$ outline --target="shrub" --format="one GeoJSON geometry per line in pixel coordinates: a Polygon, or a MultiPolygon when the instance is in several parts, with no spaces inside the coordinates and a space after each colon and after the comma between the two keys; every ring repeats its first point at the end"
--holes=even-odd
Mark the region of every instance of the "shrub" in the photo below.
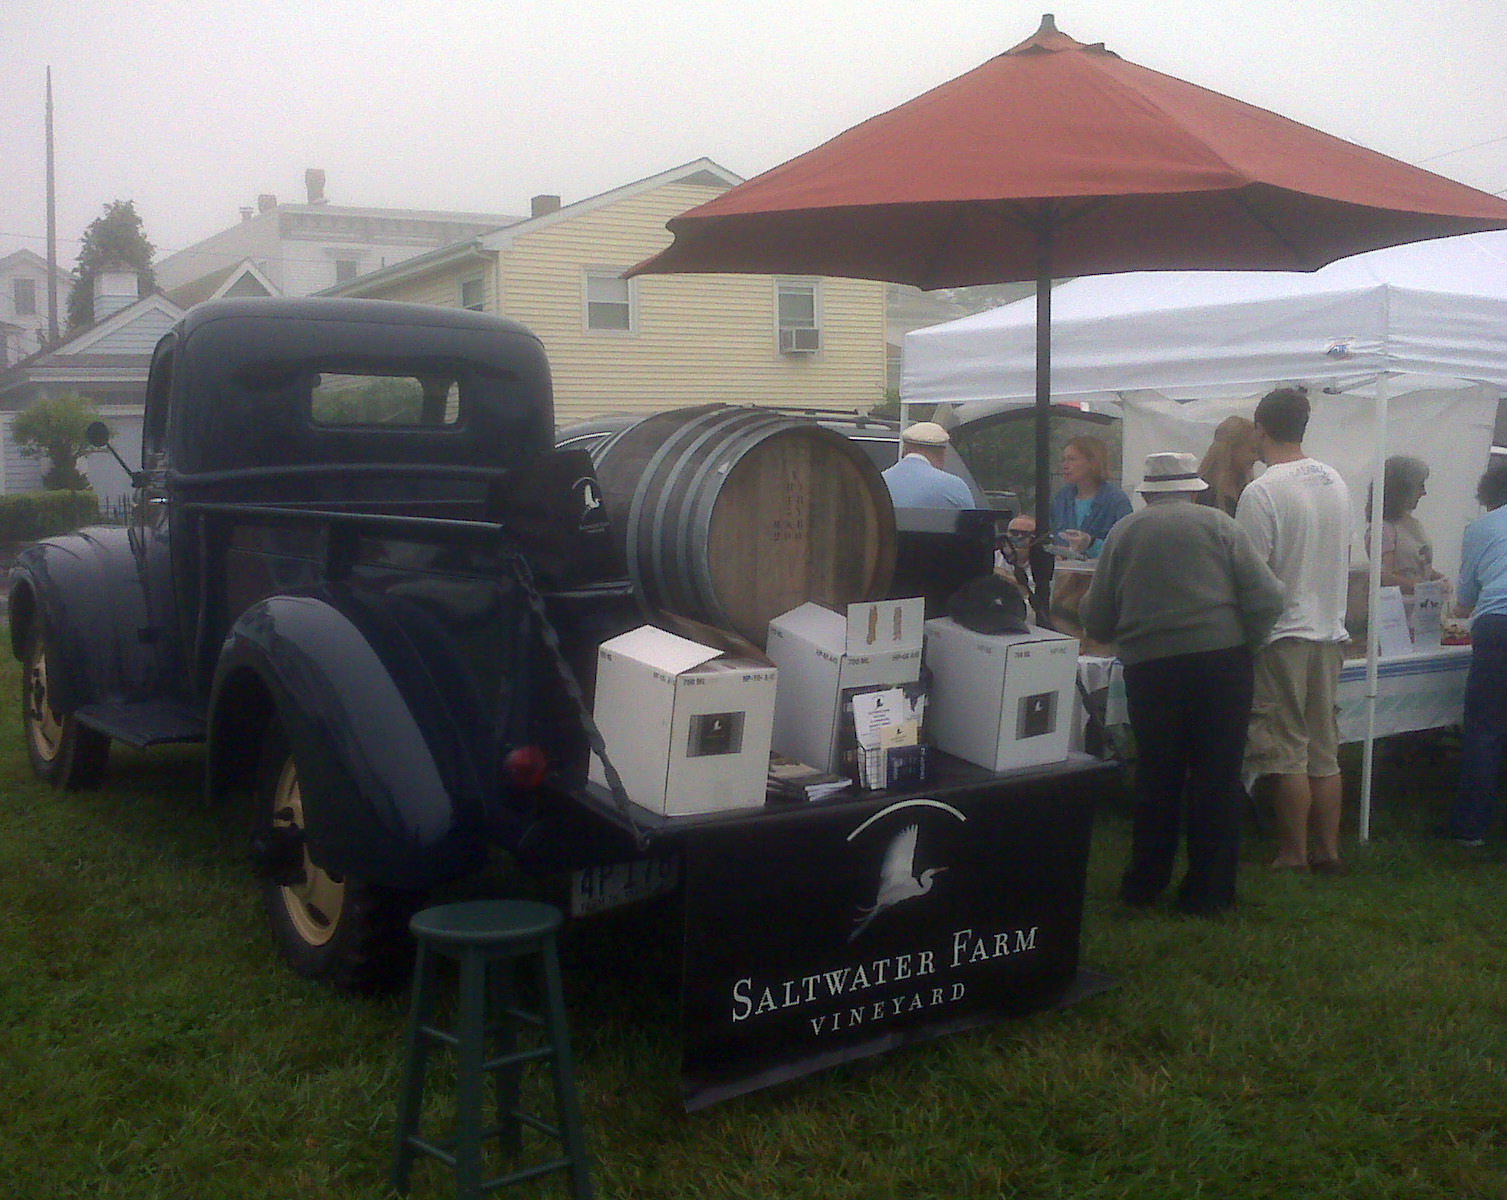
{"type": "Polygon", "coordinates": [[[98,521],[99,515],[98,496],[89,491],[54,490],[0,495],[0,542],[23,542],[67,532],[98,521]]]}
{"type": "Polygon", "coordinates": [[[11,427],[12,436],[21,454],[28,457],[46,457],[52,465],[43,475],[43,485],[50,489],[85,489],[90,485],[77,466],[78,459],[96,451],[87,441],[86,432],[89,425],[99,417],[92,400],[75,393],[39,399],[15,417],[11,427]]]}

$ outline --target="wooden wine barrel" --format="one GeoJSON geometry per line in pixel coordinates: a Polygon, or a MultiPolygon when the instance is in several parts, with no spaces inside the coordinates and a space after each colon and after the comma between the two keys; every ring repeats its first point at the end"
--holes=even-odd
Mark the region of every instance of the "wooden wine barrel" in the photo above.
{"type": "Polygon", "coordinates": [[[623,542],[629,575],[648,608],[678,613],[733,632],[763,647],[770,619],[809,600],[842,609],[846,604],[884,596],[896,563],[894,511],[882,476],[862,450],[838,432],[764,409],[715,405],[658,413],[619,432],[592,451],[611,525],[623,542]]]}

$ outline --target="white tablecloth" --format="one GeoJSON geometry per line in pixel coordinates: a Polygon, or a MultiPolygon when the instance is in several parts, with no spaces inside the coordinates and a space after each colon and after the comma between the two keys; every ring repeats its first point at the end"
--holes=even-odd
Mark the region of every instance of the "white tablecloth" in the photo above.
{"type": "MultiPolygon", "coordinates": [[[[1472,651],[1469,646],[1449,646],[1378,660],[1376,736],[1444,727],[1461,721],[1465,686],[1472,651]]],[[[1342,669],[1338,693],[1340,741],[1363,742],[1366,733],[1365,660],[1348,660],[1342,669]]],[[[1083,655],[1079,659],[1079,681],[1090,694],[1108,688],[1107,724],[1128,724],[1122,665],[1116,658],[1083,655]]],[[[1082,710],[1080,698],[1075,733],[1081,742],[1082,710]]]]}
{"type": "MultiPolygon", "coordinates": [[[[1471,659],[1470,646],[1448,646],[1379,660],[1376,711],[1376,733],[1379,737],[1402,732],[1433,729],[1461,722],[1465,687],[1471,659]]],[[[1342,668],[1338,695],[1340,740],[1344,742],[1363,741],[1366,733],[1365,660],[1350,660],[1342,668]]]]}

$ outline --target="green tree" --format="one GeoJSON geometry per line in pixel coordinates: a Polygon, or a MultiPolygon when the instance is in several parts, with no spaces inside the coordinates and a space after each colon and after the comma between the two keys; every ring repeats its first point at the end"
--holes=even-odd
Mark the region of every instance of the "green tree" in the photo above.
{"type": "Polygon", "coordinates": [[[138,273],[138,294],[148,294],[155,289],[155,276],[151,264],[155,249],[145,235],[141,220],[134,207],[134,201],[117,200],[103,206],[103,213],[86,228],[78,257],[76,276],[68,297],[68,328],[71,333],[94,324],[94,289],[96,277],[103,271],[113,268],[133,269],[138,273]]]}
{"type": "Polygon", "coordinates": [[[90,485],[78,468],[78,459],[94,452],[85,435],[86,428],[100,417],[91,400],[74,393],[37,400],[12,422],[12,434],[21,454],[28,457],[46,456],[52,465],[43,477],[44,487],[54,490],[86,490],[90,485]]]}

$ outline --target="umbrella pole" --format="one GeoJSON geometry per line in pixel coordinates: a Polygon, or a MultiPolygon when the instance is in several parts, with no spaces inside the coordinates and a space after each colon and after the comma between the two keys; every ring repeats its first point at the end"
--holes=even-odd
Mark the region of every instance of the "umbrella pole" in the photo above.
{"type": "Polygon", "coordinates": [[[1044,548],[1050,534],[1050,467],[1049,456],[1051,289],[1051,217],[1049,208],[1044,207],[1037,229],[1035,458],[1035,501],[1036,533],[1030,556],[1034,586],[1032,602],[1038,625],[1051,629],[1050,610],[1051,582],[1055,560],[1044,548]]]}
{"type": "Polygon", "coordinates": [[[1051,213],[1045,212],[1037,230],[1035,417],[1035,474],[1036,496],[1035,512],[1039,536],[1045,537],[1049,533],[1050,493],[1050,477],[1049,421],[1051,388],[1051,213]]]}

